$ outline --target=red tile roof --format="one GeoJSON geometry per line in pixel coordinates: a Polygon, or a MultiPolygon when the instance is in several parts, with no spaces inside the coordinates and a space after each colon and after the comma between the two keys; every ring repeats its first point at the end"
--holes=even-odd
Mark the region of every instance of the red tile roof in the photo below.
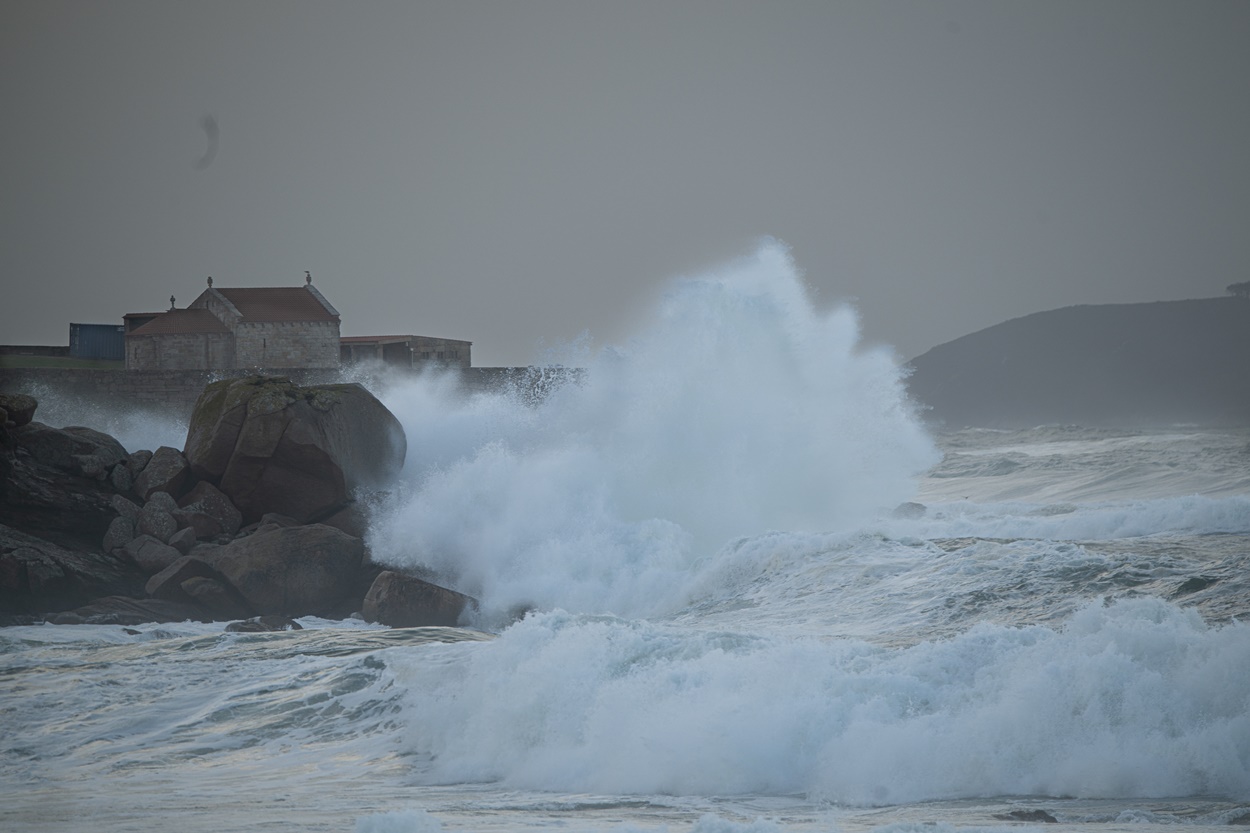
{"type": "Polygon", "coordinates": [[[309,321],[338,321],[338,316],[331,313],[312,292],[305,287],[272,287],[268,288],[221,288],[216,290],[238,309],[244,322],[309,321]]]}
{"type": "Polygon", "coordinates": [[[155,314],[155,318],[130,332],[127,336],[141,336],[163,334],[228,333],[229,331],[222,322],[206,309],[176,309],[155,314]]]}

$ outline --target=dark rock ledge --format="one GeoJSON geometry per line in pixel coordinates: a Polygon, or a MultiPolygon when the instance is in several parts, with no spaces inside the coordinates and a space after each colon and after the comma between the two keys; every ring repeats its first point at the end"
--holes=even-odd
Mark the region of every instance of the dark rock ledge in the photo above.
{"type": "Polygon", "coordinates": [[[252,377],[208,384],[195,407],[184,450],[166,447],[129,454],[114,438],[87,428],[54,428],[34,421],[37,401],[23,394],[0,394],[0,625],[33,623],[130,625],[153,622],[234,620],[231,630],[247,631],[298,628],[293,618],[311,615],[341,619],[358,613],[371,621],[398,627],[457,625],[477,608],[472,598],[373,563],[363,541],[368,515],[353,495],[386,489],[402,467],[407,446],[401,425],[382,404],[360,385],[298,386],[281,377],[252,377]]]}

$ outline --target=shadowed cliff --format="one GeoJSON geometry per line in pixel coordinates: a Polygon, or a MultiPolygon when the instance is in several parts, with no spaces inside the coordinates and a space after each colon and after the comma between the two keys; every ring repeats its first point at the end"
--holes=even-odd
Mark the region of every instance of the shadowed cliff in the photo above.
{"type": "Polygon", "coordinates": [[[926,408],[925,418],[946,426],[1010,427],[1054,423],[1137,426],[1185,423],[1221,425],[1250,423],[1250,300],[1231,297],[1166,302],[1068,307],[1014,319],[938,346],[909,362],[913,372],[908,385],[913,398],[926,408]]]}

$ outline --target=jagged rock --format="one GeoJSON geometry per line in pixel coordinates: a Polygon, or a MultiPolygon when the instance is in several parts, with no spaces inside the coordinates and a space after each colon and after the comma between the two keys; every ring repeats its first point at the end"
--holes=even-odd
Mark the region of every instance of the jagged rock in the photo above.
{"type": "Polygon", "coordinates": [[[263,515],[260,520],[258,529],[271,526],[281,528],[288,528],[302,525],[302,522],[289,516],[274,512],[268,512],[263,515]]]}
{"type": "Polygon", "coordinates": [[[216,552],[221,549],[221,544],[199,541],[191,550],[188,554],[189,555],[211,563],[214,561],[216,552]]]}
{"type": "Polygon", "coordinates": [[[367,509],[362,503],[354,501],[324,519],[319,520],[319,523],[331,526],[356,537],[364,538],[368,530],[369,520],[367,509]]]}
{"type": "Polygon", "coordinates": [[[453,626],[458,625],[464,612],[478,608],[473,598],[422,580],[392,571],[383,571],[376,578],[365,597],[362,612],[366,620],[395,627],[453,626]]]}
{"type": "Polygon", "coordinates": [[[123,547],[136,537],[135,523],[133,519],[123,516],[114,518],[104,536],[101,547],[106,554],[120,547],[123,547]]]}
{"type": "Polygon", "coordinates": [[[167,491],[155,491],[149,495],[144,504],[144,508],[154,508],[163,510],[167,512],[172,512],[179,508],[178,502],[167,491]]]}
{"type": "Polygon", "coordinates": [[[111,471],[109,479],[112,486],[120,492],[128,492],[132,490],[133,486],[133,477],[128,466],[124,461],[114,466],[111,471]]]}
{"type": "Polygon", "coordinates": [[[51,624],[135,625],[147,623],[193,621],[210,621],[199,608],[193,605],[156,599],[139,599],[122,596],[112,596],[98,599],[74,610],[47,615],[46,620],[51,624]]]}
{"type": "Polygon", "coordinates": [[[1045,810],[1036,809],[1034,810],[1013,810],[1007,813],[994,815],[995,819],[1007,821],[1040,822],[1045,823],[1058,823],[1056,818],[1045,810]]]}
{"type": "Polygon", "coordinates": [[[0,609],[8,613],[42,613],[73,608],[103,594],[137,594],[142,585],[143,577],[138,571],[122,560],[97,553],[75,551],[0,524],[0,609]]]}
{"type": "Polygon", "coordinates": [[[37,408],[38,404],[36,399],[28,395],[16,393],[0,394],[0,408],[7,412],[7,421],[13,422],[15,427],[20,427],[30,423],[37,408]]]}
{"type": "Polygon", "coordinates": [[[156,598],[185,603],[191,601],[180,585],[189,578],[201,577],[220,580],[221,576],[208,561],[192,556],[181,556],[173,562],[149,578],[145,586],[146,595],[156,598]]]}
{"type": "Polygon", "coordinates": [[[144,534],[136,537],[125,545],[122,550],[138,567],[147,577],[159,573],[181,558],[182,554],[175,548],[168,545],[149,535],[144,534]]]}
{"type": "Polygon", "coordinates": [[[267,512],[279,512],[306,523],[333,512],[347,503],[354,488],[380,488],[392,480],[401,468],[407,447],[401,425],[385,407],[359,384],[300,387],[280,377],[251,377],[212,383],[205,388],[192,415],[185,452],[194,477],[216,484],[242,512],[245,524],[255,521],[267,512]]]}
{"type": "Polygon", "coordinates": [[[193,527],[186,527],[177,531],[170,539],[167,543],[171,547],[177,550],[183,555],[187,555],[197,545],[197,534],[193,527]]]}
{"type": "Polygon", "coordinates": [[[153,456],[153,452],[149,450],[139,450],[128,455],[127,466],[131,474],[132,478],[137,477],[144,469],[153,456]]]}
{"type": "Polygon", "coordinates": [[[39,463],[32,458],[20,454],[10,461],[4,476],[0,478],[0,523],[15,528],[74,550],[96,550],[116,513],[110,501],[113,495],[111,487],[66,470],[39,463]]]}
{"type": "Polygon", "coordinates": [[[290,616],[323,615],[335,609],[350,592],[365,551],[362,541],[330,527],[315,525],[272,529],[234,540],[215,552],[212,564],[241,594],[254,611],[290,616]]]}
{"type": "Polygon", "coordinates": [[[267,632],[291,630],[302,630],[303,628],[298,622],[290,618],[281,616],[266,615],[251,618],[244,621],[237,621],[229,623],[224,630],[231,632],[267,632]]]}
{"type": "Polygon", "coordinates": [[[188,478],[189,470],[187,461],[180,450],[165,446],[161,446],[155,451],[147,464],[135,479],[134,492],[146,501],[156,491],[166,492],[174,496],[181,495],[188,478]]]}
{"type": "Polygon", "coordinates": [[[236,591],[227,584],[217,579],[204,576],[195,576],[180,582],[181,590],[200,607],[211,616],[214,621],[236,619],[249,616],[252,612],[236,591]]]}
{"type": "Polygon", "coordinates": [[[174,513],[176,519],[186,518],[187,524],[196,528],[197,534],[200,538],[211,538],[221,534],[232,536],[238,532],[242,522],[242,515],[226,495],[210,483],[201,480],[179,502],[180,511],[174,513]]]}
{"type": "Polygon", "coordinates": [[[139,533],[151,536],[166,544],[178,529],[178,523],[169,512],[159,506],[152,504],[147,504],[141,512],[136,527],[139,533]]]}
{"type": "Polygon", "coordinates": [[[127,454],[124,448],[111,436],[92,429],[81,427],[54,428],[38,422],[31,422],[11,431],[12,440],[37,463],[64,471],[95,478],[103,471],[125,458],[127,454]]]}
{"type": "Polygon", "coordinates": [[[137,504],[121,495],[112,495],[110,499],[110,504],[117,512],[121,516],[129,519],[133,521],[137,521],[142,508],[137,504]]]}

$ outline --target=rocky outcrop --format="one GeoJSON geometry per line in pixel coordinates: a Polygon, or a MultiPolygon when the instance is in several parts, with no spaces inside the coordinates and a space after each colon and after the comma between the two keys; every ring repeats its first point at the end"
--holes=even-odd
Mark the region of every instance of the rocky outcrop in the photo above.
{"type": "Polygon", "coordinates": [[[6,413],[5,419],[0,422],[11,422],[13,427],[20,427],[29,423],[33,420],[33,416],[37,408],[37,400],[33,397],[24,394],[6,393],[0,393],[0,409],[6,413]]]}
{"type": "Polygon", "coordinates": [[[257,520],[267,512],[280,512],[307,524],[338,511],[350,501],[353,490],[383,488],[401,469],[407,448],[402,428],[392,414],[362,386],[354,384],[302,388],[281,377],[252,377],[208,384],[193,413],[184,452],[194,478],[214,484],[241,510],[245,524],[257,520]]]}
{"type": "Polygon", "coordinates": [[[135,625],[155,622],[210,621],[198,607],[151,598],[139,599],[126,596],[113,596],[98,599],[89,604],[71,611],[66,611],[48,615],[45,620],[52,624],[135,625]]]}
{"type": "Polygon", "coordinates": [[[363,561],[364,546],[362,541],[330,527],[315,524],[308,526],[262,529],[247,537],[238,539],[218,551],[212,561],[213,567],[235,587],[254,612],[289,616],[324,615],[339,612],[343,602],[348,600],[353,580],[363,561]]]}
{"type": "Polygon", "coordinates": [[[365,597],[362,613],[366,620],[395,627],[452,626],[459,624],[465,613],[476,609],[478,603],[470,597],[411,576],[407,576],[393,571],[383,571],[377,576],[365,597]]]}
{"type": "Polygon", "coordinates": [[[133,480],[133,491],[144,500],[148,500],[153,493],[163,492],[175,498],[181,495],[188,480],[190,470],[186,459],[180,451],[170,447],[162,446],[153,453],[140,473],[133,480]]]}
{"type": "Polygon", "coordinates": [[[1147,303],[1076,306],[1043,312],[1008,321],[937,346],[911,361],[908,390],[930,420],[954,428],[965,426],[1011,428],[1057,423],[1127,427],[1183,423],[1245,425],[1250,419],[1250,378],[1244,358],[1250,354],[1250,302],[1233,297],[1147,303]]]}
{"type": "Polygon", "coordinates": [[[115,595],[142,596],[143,575],[129,562],[98,553],[75,551],[0,524],[0,614],[37,614],[76,607],[100,596],[115,595]]]}
{"type": "Polygon", "coordinates": [[[178,510],[173,513],[180,525],[194,528],[198,537],[204,539],[210,539],[220,535],[233,536],[239,531],[243,521],[242,514],[227,497],[209,482],[199,482],[178,502],[178,510]]]}
{"type": "Polygon", "coordinates": [[[34,421],[10,432],[13,447],[4,457],[0,472],[0,523],[53,542],[70,549],[94,549],[102,538],[116,514],[111,501],[116,492],[108,479],[107,460],[116,467],[126,455],[123,448],[111,438],[89,429],[55,429],[34,421]]]}
{"type": "Polygon", "coordinates": [[[14,624],[43,616],[52,623],[130,624],[191,619],[205,621],[244,620],[241,630],[289,627],[293,616],[346,617],[366,607],[374,621],[402,626],[454,624],[477,604],[467,596],[383,569],[368,559],[362,537],[367,525],[366,503],[351,501],[350,489],[382,488],[403,463],[404,441],[396,419],[358,385],[299,390],[284,380],[255,379],[204,393],[217,416],[189,432],[187,456],[170,447],[128,454],[113,438],[87,428],[57,429],[31,421],[19,426],[9,419],[0,453],[0,624],[14,624]],[[246,514],[224,490],[202,476],[216,471],[216,480],[251,501],[246,514]],[[308,523],[320,514],[328,523],[308,523]]]}

